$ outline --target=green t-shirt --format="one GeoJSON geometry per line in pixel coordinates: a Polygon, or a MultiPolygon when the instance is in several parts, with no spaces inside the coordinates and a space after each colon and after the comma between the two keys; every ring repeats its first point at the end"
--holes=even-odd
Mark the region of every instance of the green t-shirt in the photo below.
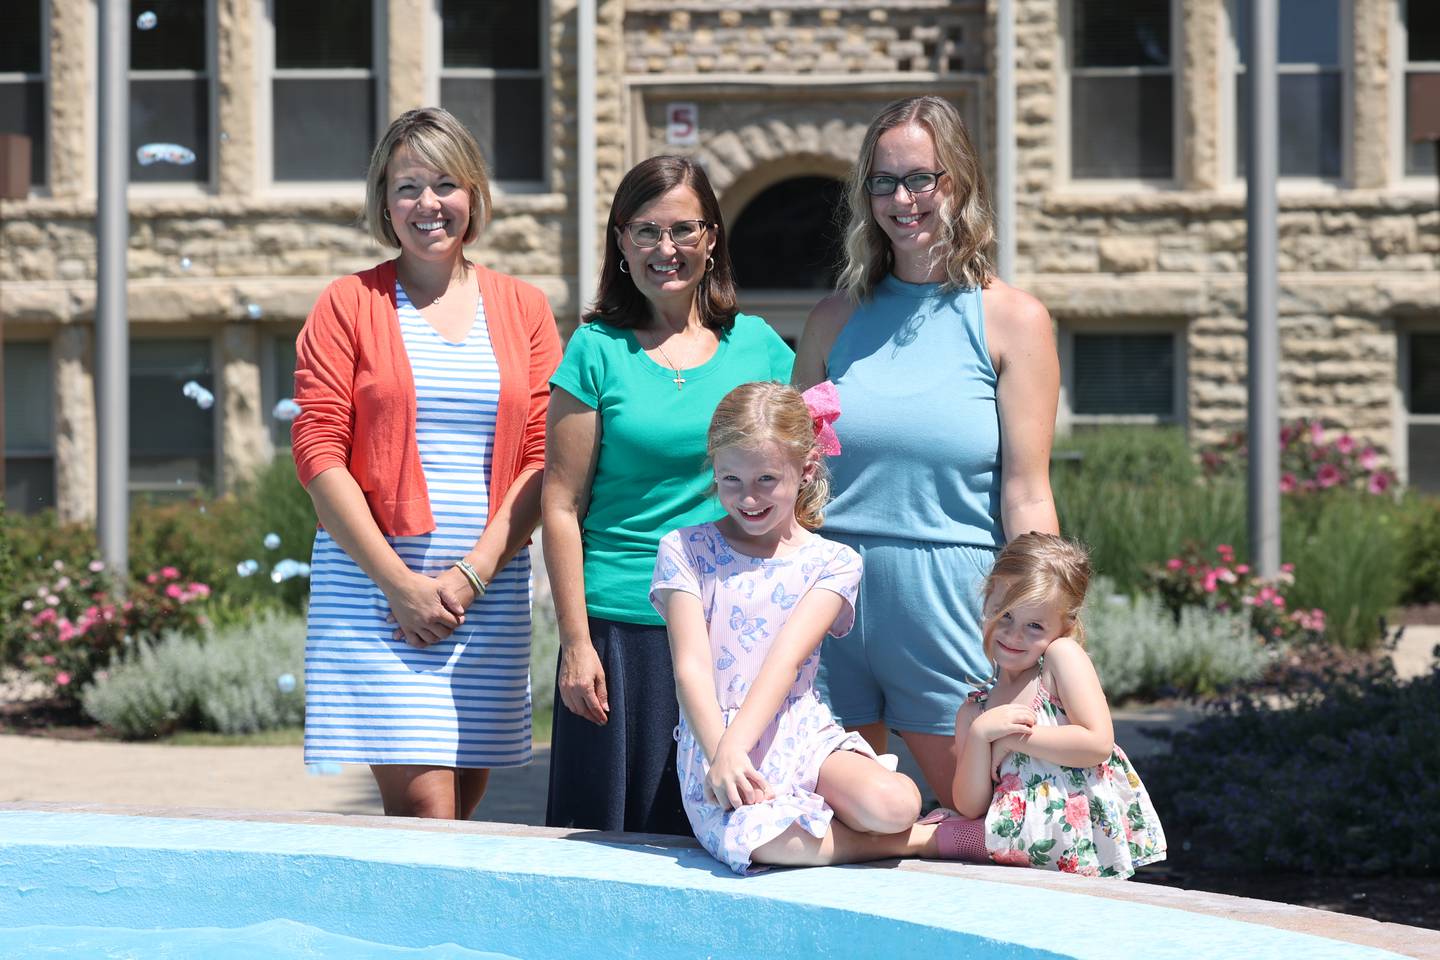
{"type": "Polygon", "coordinates": [[[795,354],[760,317],[738,314],[731,330],[721,335],[715,355],[701,366],[682,370],[683,388],[677,389],[674,372],[649,358],[632,332],[597,322],[583,323],[573,334],[551,383],[599,412],[600,444],[588,511],[582,525],[586,602],[589,615],[629,623],[662,624],[647,598],[660,537],[675,528],[719,519],[724,512],[709,491],[711,477],[705,463],[705,442],[710,420],[720,399],[733,388],[748,381],[789,381],[795,354]]]}

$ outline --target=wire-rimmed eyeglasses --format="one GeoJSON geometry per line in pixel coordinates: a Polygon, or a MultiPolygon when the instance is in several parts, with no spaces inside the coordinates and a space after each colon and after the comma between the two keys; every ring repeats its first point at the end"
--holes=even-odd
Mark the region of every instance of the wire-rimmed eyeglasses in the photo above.
{"type": "Polygon", "coordinates": [[[690,247],[699,244],[704,237],[710,226],[709,222],[699,219],[677,221],[667,228],[650,221],[634,221],[624,224],[620,228],[635,246],[642,248],[652,248],[658,245],[667,233],[675,246],[690,247]]]}
{"type": "Polygon", "coordinates": [[[863,183],[866,193],[875,197],[887,197],[893,195],[902,184],[911,195],[918,195],[932,192],[937,188],[939,179],[947,173],[942,171],[917,171],[901,177],[884,174],[866,177],[863,183]]]}

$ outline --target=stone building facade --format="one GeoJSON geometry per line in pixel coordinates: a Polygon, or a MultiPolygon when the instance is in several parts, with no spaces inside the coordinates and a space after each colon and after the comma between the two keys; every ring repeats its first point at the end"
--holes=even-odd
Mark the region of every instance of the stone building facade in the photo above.
{"type": "MultiPolygon", "coordinates": [[[[132,139],[188,140],[198,159],[184,169],[136,168],[130,196],[129,305],[132,328],[132,484],[138,493],[231,488],[286,443],[270,408],[287,394],[294,335],[324,284],[385,257],[357,224],[366,148],[394,114],[423,103],[445,102],[475,129],[496,170],[494,219],[472,255],[544,289],[564,330],[572,328],[591,290],[577,279],[580,243],[604,240],[576,236],[576,0],[194,0],[154,1],[155,27],[132,35],[132,139]],[[180,389],[193,378],[216,397],[203,412],[180,389]]],[[[1012,282],[1039,295],[1055,317],[1064,367],[1061,429],[1108,422],[1179,423],[1204,442],[1244,425],[1245,394],[1245,231],[1236,28],[1245,0],[1016,0],[1018,260],[1012,282]]],[[[994,158],[993,0],[598,0],[597,41],[598,218],[627,166],[655,152],[688,152],[703,161],[720,196],[742,284],[743,304],[792,338],[829,281],[835,199],[870,118],[889,99],[927,92],[952,98],[967,119],[982,154],[994,158]]],[[[1419,0],[1282,0],[1282,180],[1280,184],[1280,399],[1284,418],[1314,418],[1384,450],[1415,483],[1440,487],[1440,228],[1433,154],[1407,144],[1407,88],[1416,76],[1440,71],[1440,23],[1419,0]]],[[[0,201],[0,316],[4,336],[7,487],[11,509],[53,505],[67,518],[92,516],[96,499],[94,377],[96,11],[93,0],[11,0],[21,41],[1,44],[0,128],[37,139],[30,196],[0,201]]]]}

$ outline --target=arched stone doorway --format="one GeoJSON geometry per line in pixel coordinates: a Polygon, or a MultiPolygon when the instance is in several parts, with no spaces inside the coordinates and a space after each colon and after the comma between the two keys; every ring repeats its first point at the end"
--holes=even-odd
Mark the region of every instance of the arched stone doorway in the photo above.
{"type": "Polygon", "coordinates": [[[787,178],[759,191],[735,217],[731,227],[729,246],[739,289],[741,309],[764,316],[789,342],[797,339],[810,308],[833,287],[843,261],[844,220],[847,215],[843,182],[830,176],[804,175],[787,178]]]}

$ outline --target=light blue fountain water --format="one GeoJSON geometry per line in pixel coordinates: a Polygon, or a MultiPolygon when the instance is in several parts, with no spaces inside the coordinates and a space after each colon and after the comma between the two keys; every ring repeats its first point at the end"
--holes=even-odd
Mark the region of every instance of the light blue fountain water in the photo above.
{"type": "MultiPolygon", "coordinates": [[[[1145,960],[1203,960],[1243,956],[1251,960],[1398,960],[1387,951],[1180,910],[1024,885],[892,869],[820,868],[737,877],[696,848],[606,844],[579,836],[564,839],[427,830],[0,810],[0,926],[1,936],[31,936],[35,928],[69,928],[65,936],[86,937],[105,927],[122,949],[136,931],[200,929],[216,943],[269,931],[327,948],[331,939],[389,953],[298,954],[304,956],[472,958],[491,951],[531,960],[592,956],[660,959],[737,955],[982,957],[986,960],[1114,960],[1117,937],[1145,960]]],[[[157,951],[136,947],[133,953],[99,953],[97,957],[153,957],[157,951]]],[[[38,955],[0,942],[0,958],[38,955]]],[[[207,946],[191,955],[223,956],[207,946]]],[[[269,949],[235,956],[271,955],[269,949]]]]}

